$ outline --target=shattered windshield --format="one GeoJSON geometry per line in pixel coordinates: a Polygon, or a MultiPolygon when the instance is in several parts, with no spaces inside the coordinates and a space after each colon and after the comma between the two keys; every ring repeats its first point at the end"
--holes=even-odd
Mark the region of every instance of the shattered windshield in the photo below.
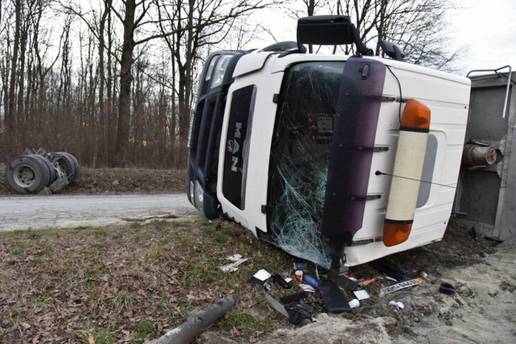
{"type": "Polygon", "coordinates": [[[285,74],[280,100],[271,150],[271,156],[268,203],[271,207],[268,216],[269,225],[276,244],[291,254],[314,262],[324,267],[329,267],[331,261],[325,252],[320,233],[320,226],[324,203],[329,153],[339,89],[345,62],[304,62],[292,66],[285,74]]]}

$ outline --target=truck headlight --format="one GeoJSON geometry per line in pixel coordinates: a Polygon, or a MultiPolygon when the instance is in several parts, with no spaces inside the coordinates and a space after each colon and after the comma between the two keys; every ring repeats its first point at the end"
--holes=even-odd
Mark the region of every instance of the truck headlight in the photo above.
{"type": "Polygon", "coordinates": [[[195,196],[194,188],[194,183],[195,182],[191,181],[189,183],[189,197],[192,204],[195,204],[195,200],[194,196],[195,196]]]}
{"type": "Polygon", "coordinates": [[[218,60],[215,67],[213,74],[210,86],[211,89],[220,86],[222,83],[224,78],[225,72],[231,59],[233,58],[233,55],[222,55],[218,60]]]}
{"type": "Polygon", "coordinates": [[[204,198],[204,191],[202,187],[198,181],[196,181],[195,186],[195,204],[198,208],[202,209],[204,198]]]}
{"type": "Polygon", "coordinates": [[[220,55],[215,55],[211,60],[206,73],[205,80],[205,81],[209,81],[211,79],[213,71],[217,62],[220,57],[220,55]]]}

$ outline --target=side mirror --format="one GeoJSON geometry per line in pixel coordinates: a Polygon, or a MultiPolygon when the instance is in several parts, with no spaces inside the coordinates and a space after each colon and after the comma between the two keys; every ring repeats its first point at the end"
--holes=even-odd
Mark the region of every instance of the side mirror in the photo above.
{"type": "Polygon", "coordinates": [[[394,43],[383,40],[381,40],[379,44],[382,49],[385,53],[385,54],[395,60],[402,61],[405,56],[404,52],[395,44],[394,43]]]}
{"type": "Polygon", "coordinates": [[[373,51],[367,48],[361,40],[358,32],[348,16],[334,15],[323,15],[319,16],[302,17],[298,20],[297,33],[297,43],[300,48],[302,44],[325,45],[331,45],[356,44],[357,52],[363,55],[373,55],[373,51]]]}

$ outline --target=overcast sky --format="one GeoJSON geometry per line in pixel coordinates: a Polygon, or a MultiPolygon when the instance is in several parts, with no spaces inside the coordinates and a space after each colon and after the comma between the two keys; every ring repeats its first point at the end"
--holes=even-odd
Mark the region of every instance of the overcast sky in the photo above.
{"type": "MultiPolygon", "coordinates": [[[[454,50],[464,48],[465,50],[460,60],[456,64],[459,73],[464,74],[471,69],[488,68],[495,68],[509,64],[516,68],[516,0],[449,0],[450,5],[456,9],[448,10],[448,17],[449,27],[444,29],[449,30],[450,42],[442,42],[454,50]]],[[[295,40],[295,33],[296,25],[295,20],[289,18],[282,12],[275,10],[265,10],[250,19],[269,28],[274,37],[280,41],[289,40],[295,40]]],[[[274,41],[267,33],[262,33],[259,38],[250,43],[254,47],[262,47],[274,41]]]]}
{"type": "Polygon", "coordinates": [[[508,64],[516,68],[516,0],[455,0],[459,8],[450,12],[450,21],[454,35],[455,40],[454,44],[458,46],[465,44],[469,47],[462,61],[465,71],[481,68],[493,68],[508,64]]]}
{"type": "MultiPolygon", "coordinates": [[[[453,66],[457,73],[464,75],[471,69],[488,68],[495,68],[509,64],[516,68],[516,0],[446,0],[451,9],[447,11],[448,26],[444,28],[451,40],[442,43],[449,47],[450,51],[464,50],[460,59],[453,66]]],[[[279,41],[296,40],[296,20],[290,17],[282,10],[276,8],[262,10],[255,13],[249,19],[249,23],[261,25],[269,30],[270,34],[264,31],[259,33],[257,37],[247,44],[246,48],[259,48],[274,43],[272,36],[279,41]]],[[[87,2],[91,5],[98,6],[100,0],[67,0],[71,2],[87,2]]],[[[300,1],[294,0],[286,0],[290,7],[296,6],[301,10],[300,1]]],[[[54,31],[59,33],[62,25],[55,25],[54,31]]],[[[62,20],[56,20],[61,24],[62,20]]],[[[81,23],[78,19],[75,23],[81,23]]],[[[229,45],[224,48],[232,47],[229,45]]]]}

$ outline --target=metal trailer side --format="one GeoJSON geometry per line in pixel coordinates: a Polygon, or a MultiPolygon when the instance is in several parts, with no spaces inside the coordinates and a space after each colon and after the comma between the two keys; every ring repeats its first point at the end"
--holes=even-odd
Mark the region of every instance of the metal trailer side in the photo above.
{"type": "Polygon", "coordinates": [[[455,204],[455,212],[459,221],[465,225],[474,228],[480,234],[498,240],[506,240],[516,235],[516,138],[515,134],[516,116],[516,90],[513,86],[516,78],[511,71],[509,66],[504,66],[486,75],[472,76],[470,108],[466,137],[466,142],[494,147],[497,152],[497,163],[489,166],[482,166],[462,169],[455,204]],[[508,69],[510,72],[501,72],[508,69]]]}

